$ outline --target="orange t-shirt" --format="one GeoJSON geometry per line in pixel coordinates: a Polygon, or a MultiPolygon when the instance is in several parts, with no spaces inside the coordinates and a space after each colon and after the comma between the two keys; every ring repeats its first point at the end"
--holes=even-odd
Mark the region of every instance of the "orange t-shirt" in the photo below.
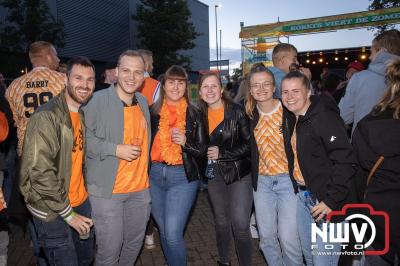
{"type": "Polygon", "coordinates": [[[2,112],[0,110],[0,142],[4,141],[7,138],[9,131],[8,121],[6,115],[2,112]]]}
{"type": "Polygon", "coordinates": [[[65,88],[66,80],[66,75],[62,73],[55,71],[45,67],[36,67],[28,73],[13,81],[6,91],[5,96],[9,103],[12,111],[15,124],[17,128],[18,142],[18,154],[21,155],[23,145],[23,141],[28,119],[39,106],[47,102],[53,97],[58,95],[65,88]]]}
{"type": "Polygon", "coordinates": [[[139,158],[130,162],[125,160],[120,160],[114,185],[113,192],[115,194],[135,192],[143,190],[149,187],[148,168],[148,138],[147,123],[139,105],[133,105],[135,106],[124,107],[124,144],[137,145],[141,145],[141,154],[139,158]]]}
{"type": "MultiPolygon", "coordinates": [[[[164,162],[164,160],[161,153],[161,144],[160,139],[159,132],[157,132],[152,145],[151,154],[151,161],[160,162],[164,162]]],[[[176,127],[177,121],[177,114],[176,112],[177,106],[167,104],[167,105],[169,112],[169,128],[171,129],[175,127],[176,127]]],[[[183,161],[182,156],[180,151],[180,160],[178,160],[177,165],[182,164],[183,164],[183,161]]]]}
{"type": "Polygon", "coordinates": [[[297,121],[295,127],[293,134],[291,138],[291,144],[294,155],[294,163],[293,176],[295,180],[299,183],[303,185],[305,185],[304,177],[303,176],[301,170],[299,166],[297,151],[297,134],[296,129],[297,121]]]}
{"type": "Polygon", "coordinates": [[[283,134],[281,132],[283,109],[281,104],[279,101],[278,104],[271,113],[263,113],[259,108],[260,117],[256,127],[254,130],[254,135],[256,140],[259,153],[259,175],[275,175],[284,173],[288,173],[288,164],[284,146],[283,134]]]}
{"type": "Polygon", "coordinates": [[[147,99],[148,105],[152,105],[157,99],[157,94],[160,84],[158,81],[150,77],[146,77],[143,83],[142,88],[138,91],[143,94],[143,95],[147,99]]]}
{"type": "Polygon", "coordinates": [[[82,168],[83,166],[83,162],[84,150],[83,152],[84,144],[84,139],[82,126],[79,113],[70,111],[70,115],[73,129],[73,139],[74,137],[72,152],[72,168],[70,181],[69,194],[70,205],[73,207],[79,206],[87,199],[88,195],[87,191],[85,187],[82,168]]]}
{"type": "Polygon", "coordinates": [[[209,130],[209,134],[211,134],[218,125],[224,120],[224,106],[221,107],[216,109],[208,108],[208,116],[209,130]]]}

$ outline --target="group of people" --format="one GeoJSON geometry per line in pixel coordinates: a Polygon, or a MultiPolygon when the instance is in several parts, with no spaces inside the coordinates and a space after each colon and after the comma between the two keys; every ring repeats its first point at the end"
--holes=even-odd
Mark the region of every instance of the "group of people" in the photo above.
{"type": "MultiPolygon", "coordinates": [[[[260,64],[253,65],[246,80],[247,92],[242,104],[236,103],[227,96],[217,73],[210,72],[200,76],[198,87],[199,100],[195,105],[188,97],[188,75],[184,68],[174,65],[167,70],[159,83],[148,77],[152,67],[142,50],[127,50],[120,55],[114,70],[115,77],[107,88],[95,92],[95,68],[87,57],[74,57],[67,62],[66,75],[56,72],[59,61],[55,48],[47,42],[34,42],[28,51],[34,69],[13,82],[6,93],[18,131],[20,164],[19,168],[19,187],[32,218],[33,243],[38,247],[37,257],[43,256],[44,265],[133,265],[142,247],[148,221],[151,213],[159,230],[161,245],[167,264],[171,266],[187,265],[187,255],[184,238],[184,230],[201,181],[208,181],[208,193],[214,216],[219,265],[230,265],[230,247],[233,240],[239,265],[251,265],[252,255],[251,233],[249,227],[253,201],[260,239],[260,249],[269,265],[338,265],[341,243],[333,242],[325,243],[318,235],[314,244],[311,240],[311,224],[323,222],[332,211],[339,211],[347,203],[364,201],[390,215],[390,249],[387,255],[366,257],[364,265],[394,265],[398,260],[400,248],[399,175],[400,59],[396,56],[400,45],[400,33],[393,29],[376,37],[372,43],[371,68],[388,57],[395,61],[384,61],[384,76],[380,76],[383,84],[367,83],[372,74],[361,72],[351,78],[339,107],[328,95],[314,95],[309,70],[298,65],[296,48],[289,44],[278,44],[273,51],[274,69],[260,64]],[[378,93],[368,96],[369,108],[356,95],[354,84],[359,84],[361,90],[366,86],[378,93]],[[354,123],[353,146],[350,142],[343,118],[354,123]],[[342,109],[352,100],[351,110],[364,109],[352,119],[342,109]],[[367,183],[367,176],[375,166],[371,181],[367,183]],[[152,89],[146,90],[146,81],[152,89]]],[[[377,239],[370,248],[378,251],[384,243],[384,226],[377,221],[377,239]]]]}

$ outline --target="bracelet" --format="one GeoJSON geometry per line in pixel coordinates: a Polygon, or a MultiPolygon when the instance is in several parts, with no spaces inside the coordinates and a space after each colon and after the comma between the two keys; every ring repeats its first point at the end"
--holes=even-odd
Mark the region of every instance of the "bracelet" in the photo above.
{"type": "Polygon", "coordinates": [[[66,219],[65,217],[64,219],[68,224],[73,218],[76,214],[73,210],[68,217],[67,215],[66,219]]]}

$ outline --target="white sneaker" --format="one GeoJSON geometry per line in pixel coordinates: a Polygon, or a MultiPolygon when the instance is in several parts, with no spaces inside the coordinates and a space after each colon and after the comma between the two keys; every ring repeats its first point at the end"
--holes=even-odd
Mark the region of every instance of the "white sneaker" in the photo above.
{"type": "Polygon", "coordinates": [[[250,224],[250,229],[251,235],[253,239],[258,239],[259,237],[258,233],[257,226],[256,224],[250,224]]]}
{"type": "Polygon", "coordinates": [[[6,266],[7,264],[7,255],[1,255],[0,258],[0,266],[6,266]]]}
{"type": "Polygon", "coordinates": [[[156,246],[154,240],[154,234],[150,234],[152,235],[145,235],[145,248],[149,250],[154,249],[156,246]]]}

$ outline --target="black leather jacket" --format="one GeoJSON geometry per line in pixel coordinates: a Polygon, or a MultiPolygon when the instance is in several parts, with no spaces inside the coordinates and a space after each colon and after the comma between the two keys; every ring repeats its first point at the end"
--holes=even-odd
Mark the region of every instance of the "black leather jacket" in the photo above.
{"type": "MultiPolygon", "coordinates": [[[[204,126],[200,112],[196,107],[189,103],[186,113],[186,143],[184,147],[182,147],[182,153],[183,163],[186,175],[189,182],[202,179],[204,175],[205,161],[207,150],[207,137],[206,130],[204,126]]],[[[151,146],[158,131],[159,127],[160,116],[151,112],[151,133],[152,131],[151,146]]]]}
{"type": "MultiPolygon", "coordinates": [[[[219,167],[220,171],[215,171],[215,174],[219,175],[223,175],[222,177],[227,185],[239,180],[250,173],[251,168],[250,157],[250,137],[249,122],[242,107],[237,104],[231,103],[224,109],[224,119],[222,123],[215,128],[213,132],[209,136],[209,146],[219,146],[219,156],[216,167],[219,167]]],[[[205,116],[205,121],[209,121],[206,113],[205,116]]],[[[208,122],[206,126],[208,133],[208,122]]]]}

